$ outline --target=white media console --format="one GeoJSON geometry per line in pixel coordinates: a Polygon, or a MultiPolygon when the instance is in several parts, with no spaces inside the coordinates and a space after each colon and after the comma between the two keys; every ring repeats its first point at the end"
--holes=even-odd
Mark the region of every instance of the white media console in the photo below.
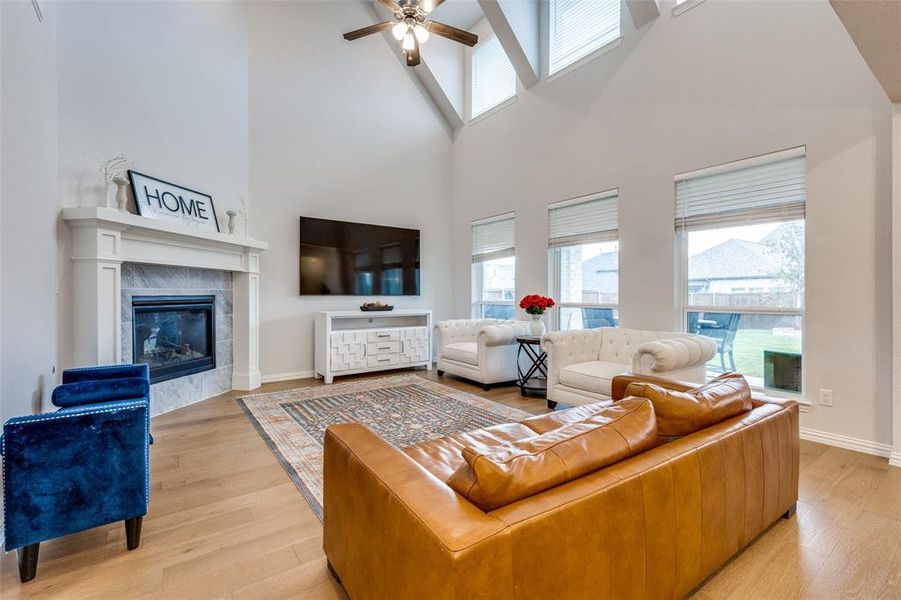
{"type": "Polygon", "coordinates": [[[332,383],[336,376],[420,366],[432,369],[432,318],[430,310],[398,310],[382,312],[344,311],[317,312],[315,320],[315,376],[324,378],[325,383],[332,383]]]}

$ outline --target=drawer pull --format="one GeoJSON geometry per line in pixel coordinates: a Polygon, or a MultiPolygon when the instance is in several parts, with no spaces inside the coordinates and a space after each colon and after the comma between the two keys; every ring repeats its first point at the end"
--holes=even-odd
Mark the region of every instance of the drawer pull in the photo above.
{"type": "Polygon", "coordinates": [[[378,362],[389,362],[393,359],[389,358],[384,358],[382,359],[378,359],[378,362]]]}
{"type": "Polygon", "coordinates": [[[377,349],[382,350],[387,350],[391,348],[391,346],[378,346],[377,349]]]}
{"type": "Polygon", "coordinates": [[[386,334],[377,334],[377,337],[380,338],[385,338],[390,337],[390,334],[384,333],[386,334]]]}

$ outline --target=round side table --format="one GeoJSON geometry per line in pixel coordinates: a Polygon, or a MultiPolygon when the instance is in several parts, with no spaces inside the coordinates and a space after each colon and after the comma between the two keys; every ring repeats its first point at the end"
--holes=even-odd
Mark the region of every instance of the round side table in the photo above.
{"type": "Polygon", "coordinates": [[[547,390],[547,354],[540,348],[541,336],[520,336],[515,339],[519,345],[517,353],[517,365],[519,378],[517,382],[522,395],[532,394],[546,396],[547,390]],[[524,371],[524,362],[528,365],[524,371]]]}

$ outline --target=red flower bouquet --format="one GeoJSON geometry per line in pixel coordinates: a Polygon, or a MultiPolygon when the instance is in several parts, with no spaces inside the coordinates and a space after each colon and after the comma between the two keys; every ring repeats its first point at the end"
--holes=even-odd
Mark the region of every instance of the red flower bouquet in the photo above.
{"type": "Polygon", "coordinates": [[[525,296],[520,302],[519,307],[531,315],[542,315],[549,309],[555,306],[555,302],[552,298],[543,296],[536,294],[531,294],[525,296]]]}

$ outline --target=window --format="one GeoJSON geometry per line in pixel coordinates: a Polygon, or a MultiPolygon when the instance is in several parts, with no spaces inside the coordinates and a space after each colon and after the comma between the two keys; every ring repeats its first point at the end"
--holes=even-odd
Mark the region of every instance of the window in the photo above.
{"type": "Polygon", "coordinates": [[[682,249],[684,300],[684,322],[687,331],[710,337],[717,341],[717,354],[708,366],[708,373],[736,370],[742,372],[755,387],[800,393],[803,347],[806,186],[806,161],[804,147],[687,174],[676,177],[676,228],[682,249]]]}
{"type": "Polygon", "coordinates": [[[472,262],[473,316],[477,318],[488,318],[511,319],[515,318],[515,273],[514,214],[507,214],[480,220],[472,223],[472,262]]]}
{"type": "Polygon", "coordinates": [[[699,4],[705,0],[677,0],[672,10],[672,15],[678,15],[699,4]]]}
{"type": "Polygon", "coordinates": [[[621,0],[551,0],[549,4],[549,28],[548,69],[551,75],[608,44],[620,38],[620,18],[621,0]]]}
{"type": "Polygon", "coordinates": [[[618,326],[618,192],[614,190],[549,205],[549,251],[551,266],[551,291],[558,303],[558,309],[555,313],[557,329],[562,330],[618,326]]]}
{"type": "Polygon", "coordinates": [[[471,115],[473,119],[516,96],[516,76],[515,71],[502,46],[499,39],[495,36],[479,45],[472,51],[471,74],[471,115]]]}

